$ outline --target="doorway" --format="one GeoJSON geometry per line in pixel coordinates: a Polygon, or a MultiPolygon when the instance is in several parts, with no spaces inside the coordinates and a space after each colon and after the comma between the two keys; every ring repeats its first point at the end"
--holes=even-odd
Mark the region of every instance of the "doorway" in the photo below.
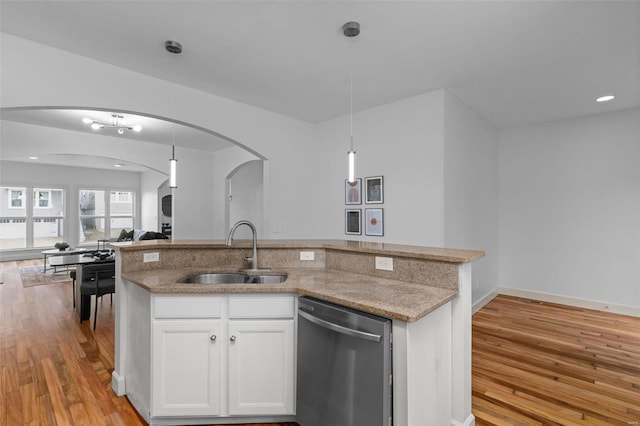
{"type": "MultiPolygon", "coordinates": [[[[248,220],[256,226],[258,232],[258,236],[262,237],[263,227],[263,160],[253,160],[244,163],[233,170],[226,178],[226,182],[225,229],[230,229],[233,224],[240,220],[248,220]]],[[[248,228],[244,227],[238,229],[237,238],[244,239],[248,239],[252,237],[248,228]]]]}

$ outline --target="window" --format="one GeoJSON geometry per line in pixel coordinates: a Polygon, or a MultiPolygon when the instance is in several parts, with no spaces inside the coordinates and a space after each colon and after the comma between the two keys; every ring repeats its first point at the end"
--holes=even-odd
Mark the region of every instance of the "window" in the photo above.
{"type": "Polygon", "coordinates": [[[64,189],[25,187],[21,188],[9,187],[0,187],[0,249],[5,250],[46,247],[52,248],[56,242],[64,241],[64,189]],[[25,194],[33,194],[32,203],[25,194]]]}
{"type": "Polygon", "coordinates": [[[34,208],[49,208],[50,204],[51,195],[51,191],[47,190],[34,189],[34,208]]]}
{"type": "Polygon", "coordinates": [[[122,229],[128,228],[129,229],[133,228],[134,210],[134,192],[112,191],[110,194],[110,238],[117,238],[119,235],[122,229]]]}
{"type": "Polygon", "coordinates": [[[65,241],[64,226],[64,190],[51,188],[33,188],[33,247],[52,247],[57,242],[65,241]]]}
{"type": "Polygon", "coordinates": [[[0,204],[0,249],[18,249],[27,247],[27,211],[25,207],[25,200],[24,195],[26,192],[26,188],[5,187],[0,187],[0,194],[1,199],[0,204]]]}
{"type": "Polygon", "coordinates": [[[20,209],[24,208],[24,193],[26,192],[26,188],[7,188],[10,194],[8,207],[15,209],[20,209]]]}
{"type": "Polygon", "coordinates": [[[79,242],[84,243],[95,242],[99,240],[114,238],[118,237],[122,229],[126,228],[129,229],[133,228],[134,220],[134,205],[135,193],[130,191],[115,191],[93,190],[86,189],[80,191],[79,197],[80,203],[80,235],[79,242]]]}

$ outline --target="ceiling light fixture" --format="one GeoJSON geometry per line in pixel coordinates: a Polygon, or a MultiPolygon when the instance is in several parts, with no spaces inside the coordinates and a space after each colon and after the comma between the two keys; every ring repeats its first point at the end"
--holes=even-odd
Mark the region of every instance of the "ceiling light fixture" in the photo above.
{"type": "MultiPolygon", "coordinates": [[[[355,182],[355,157],[356,153],[354,149],[353,140],[353,70],[351,66],[350,73],[350,148],[348,152],[348,182],[355,182]]],[[[343,34],[347,37],[355,37],[359,35],[360,31],[360,23],[353,21],[352,22],[348,22],[343,25],[343,34]]]]}
{"type": "Polygon", "coordinates": [[[604,95],[606,96],[602,96],[596,99],[596,102],[606,102],[614,99],[616,97],[613,95],[604,95]]]}
{"type": "Polygon", "coordinates": [[[28,158],[31,160],[36,160],[39,158],[36,156],[29,156],[28,158]]]}
{"type": "Polygon", "coordinates": [[[128,125],[121,121],[124,117],[118,114],[112,114],[112,123],[105,123],[85,117],[82,119],[83,123],[90,125],[92,129],[97,130],[105,128],[113,128],[117,129],[117,133],[121,135],[124,134],[125,130],[130,130],[135,132],[139,132],[143,129],[141,125],[128,125]]]}
{"type": "Polygon", "coordinates": [[[179,42],[171,40],[167,40],[166,42],[165,40],[165,49],[169,52],[175,54],[180,54],[182,51],[182,46],[179,42]]]}
{"type": "Polygon", "coordinates": [[[116,164],[115,163],[114,167],[119,168],[125,167],[124,166],[124,164],[120,163],[116,164]]]}

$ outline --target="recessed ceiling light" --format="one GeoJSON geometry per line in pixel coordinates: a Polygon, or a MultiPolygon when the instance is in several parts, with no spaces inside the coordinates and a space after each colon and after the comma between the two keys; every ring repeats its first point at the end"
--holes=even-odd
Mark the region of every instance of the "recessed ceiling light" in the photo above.
{"type": "Polygon", "coordinates": [[[605,95],[607,96],[602,96],[596,99],[596,102],[606,102],[614,99],[616,97],[613,95],[605,95]]]}
{"type": "Polygon", "coordinates": [[[36,160],[39,158],[36,156],[29,156],[31,157],[27,157],[32,160],[36,160]]]}
{"type": "Polygon", "coordinates": [[[124,167],[124,164],[118,163],[119,164],[115,164],[115,167],[119,168],[124,167]]]}

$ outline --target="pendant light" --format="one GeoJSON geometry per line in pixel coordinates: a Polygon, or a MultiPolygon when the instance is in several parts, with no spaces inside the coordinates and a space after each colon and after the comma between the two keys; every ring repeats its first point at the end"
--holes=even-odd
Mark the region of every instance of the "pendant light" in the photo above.
{"type": "Polygon", "coordinates": [[[177,160],[175,157],[175,147],[174,143],[175,137],[175,121],[172,125],[172,156],[169,161],[170,167],[170,174],[169,187],[173,189],[177,187],[177,160]]]}
{"type": "MultiPolygon", "coordinates": [[[[351,68],[350,73],[350,148],[348,152],[348,182],[355,182],[355,157],[356,153],[354,149],[353,140],[353,71],[351,68]]],[[[350,38],[358,36],[360,32],[360,23],[353,21],[352,22],[348,22],[343,25],[343,35],[350,38]]]]}

